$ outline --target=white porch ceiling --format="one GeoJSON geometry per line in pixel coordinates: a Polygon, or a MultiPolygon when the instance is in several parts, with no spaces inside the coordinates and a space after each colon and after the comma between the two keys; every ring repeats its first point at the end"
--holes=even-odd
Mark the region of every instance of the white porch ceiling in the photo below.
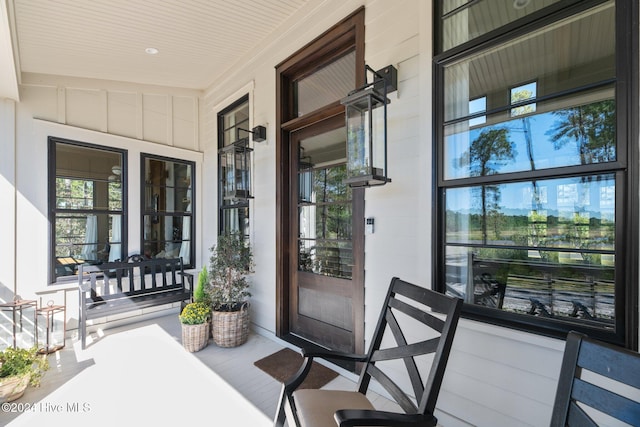
{"type": "Polygon", "coordinates": [[[202,90],[231,71],[235,64],[250,57],[270,35],[277,33],[282,25],[311,0],[16,0],[6,0],[12,25],[15,56],[19,73],[34,73],[111,80],[202,90]],[[158,49],[158,55],[145,54],[145,49],[150,47],[158,49]]]}

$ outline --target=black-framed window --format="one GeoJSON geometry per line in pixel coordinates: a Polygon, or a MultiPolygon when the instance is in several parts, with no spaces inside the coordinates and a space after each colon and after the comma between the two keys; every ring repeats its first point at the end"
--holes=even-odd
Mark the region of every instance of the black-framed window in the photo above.
{"type": "Polygon", "coordinates": [[[126,178],[126,151],[53,137],[49,137],[49,216],[51,241],[50,282],[57,282],[75,279],[79,264],[92,264],[118,260],[126,256],[127,239],[126,178]]]}
{"type": "Polygon", "coordinates": [[[626,34],[638,34],[631,21],[630,2],[611,0],[559,0],[541,8],[541,2],[508,2],[489,0],[456,3],[455,9],[445,0],[436,2],[434,71],[435,165],[437,170],[434,266],[439,290],[465,299],[464,314],[472,318],[559,337],[573,329],[629,347],[637,347],[637,268],[629,260],[639,242],[629,238],[628,230],[637,230],[637,202],[635,170],[637,127],[637,85],[637,49],[626,34]]]}
{"type": "Polygon", "coordinates": [[[196,202],[194,188],[195,162],[163,157],[150,154],[141,154],[141,183],[143,187],[141,193],[142,218],[141,243],[143,250],[143,255],[148,258],[182,258],[184,266],[191,269],[195,264],[195,226],[194,215],[196,202]]]}
{"type": "MultiPolygon", "coordinates": [[[[227,167],[225,155],[219,154],[218,158],[219,208],[219,233],[236,233],[248,240],[250,235],[249,214],[249,198],[238,198],[228,192],[230,187],[226,185],[228,173],[232,173],[232,169],[227,167]]],[[[249,97],[246,95],[218,113],[218,148],[221,149],[230,145],[242,138],[246,138],[248,134],[244,129],[249,129],[249,97]]]]}

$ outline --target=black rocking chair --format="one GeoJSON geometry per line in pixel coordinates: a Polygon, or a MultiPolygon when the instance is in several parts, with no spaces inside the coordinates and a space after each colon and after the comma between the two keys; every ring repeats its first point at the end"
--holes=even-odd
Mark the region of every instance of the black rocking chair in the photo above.
{"type": "Polygon", "coordinates": [[[329,352],[303,352],[304,360],[298,372],[283,384],[279,402],[274,421],[276,427],[282,427],[286,418],[289,426],[311,427],[336,425],[343,426],[436,426],[437,420],[433,414],[458,321],[462,304],[462,299],[451,297],[393,278],[374,333],[368,355],[359,355],[329,352]],[[303,381],[310,369],[314,356],[330,360],[345,360],[362,363],[362,370],[356,391],[342,391],[322,389],[296,389],[303,381]],[[366,396],[372,378],[385,389],[404,412],[377,411],[366,396]],[[406,377],[398,379],[398,372],[403,365],[406,369],[406,377]],[[403,388],[398,384],[398,380],[404,380],[408,385],[403,388]],[[426,359],[418,356],[428,355],[426,359]]]}
{"type": "Polygon", "coordinates": [[[570,332],[567,338],[551,421],[551,427],[579,426],[587,427],[600,425],[597,417],[602,417],[602,414],[634,426],[640,426],[640,358],[640,354],[618,347],[597,341],[575,332],[570,332]]]}

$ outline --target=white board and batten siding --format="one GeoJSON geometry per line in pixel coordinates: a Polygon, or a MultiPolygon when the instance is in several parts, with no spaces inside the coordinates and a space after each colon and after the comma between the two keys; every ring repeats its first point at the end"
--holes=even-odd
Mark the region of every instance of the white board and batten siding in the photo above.
{"type": "Polygon", "coordinates": [[[199,151],[199,91],[182,89],[173,89],[84,79],[62,78],[25,74],[21,87],[22,102],[29,105],[34,118],[86,129],[147,141],[173,147],[195,151],[199,151]]]}
{"type": "Polygon", "coordinates": [[[461,318],[457,331],[438,402],[438,417],[442,426],[502,426],[506,427],[547,426],[550,420],[564,346],[563,341],[485,324],[461,318]]]}

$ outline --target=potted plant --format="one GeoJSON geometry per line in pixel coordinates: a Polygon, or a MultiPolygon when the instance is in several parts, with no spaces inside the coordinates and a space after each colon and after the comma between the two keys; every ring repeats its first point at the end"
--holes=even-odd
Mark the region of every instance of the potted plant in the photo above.
{"type": "Polygon", "coordinates": [[[46,355],[39,355],[36,347],[29,349],[25,349],[8,347],[4,351],[0,352],[0,403],[9,402],[19,398],[23,395],[28,385],[36,387],[40,385],[40,381],[43,374],[49,367],[46,355]]]}
{"type": "Polygon", "coordinates": [[[193,302],[186,305],[179,316],[182,328],[182,344],[189,352],[195,352],[200,350],[207,346],[210,333],[210,323],[211,309],[209,304],[205,302],[193,302]]]}
{"type": "Polygon", "coordinates": [[[198,279],[194,293],[194,302],[202,302],[210,305],[211,301],[207,293],[208,281],[209,281],[207,269],[205,265],[201,270],[198,275],[198,279]]]}
{"type": "Polygon", "coordinates": [[[223,234],[218,236],[217,244],[211,248],[211,253],[209,271],[209,286],[206,291],[211,300],[212,310],[212,331],[214,342],[220,347],[233,347],[242,344],[248,340],[249,324],[248,303],[246,298],[250,297],[249,284],[246,276],[253,268],[253,257],[250,245],[238,234],[223,234]]]}

